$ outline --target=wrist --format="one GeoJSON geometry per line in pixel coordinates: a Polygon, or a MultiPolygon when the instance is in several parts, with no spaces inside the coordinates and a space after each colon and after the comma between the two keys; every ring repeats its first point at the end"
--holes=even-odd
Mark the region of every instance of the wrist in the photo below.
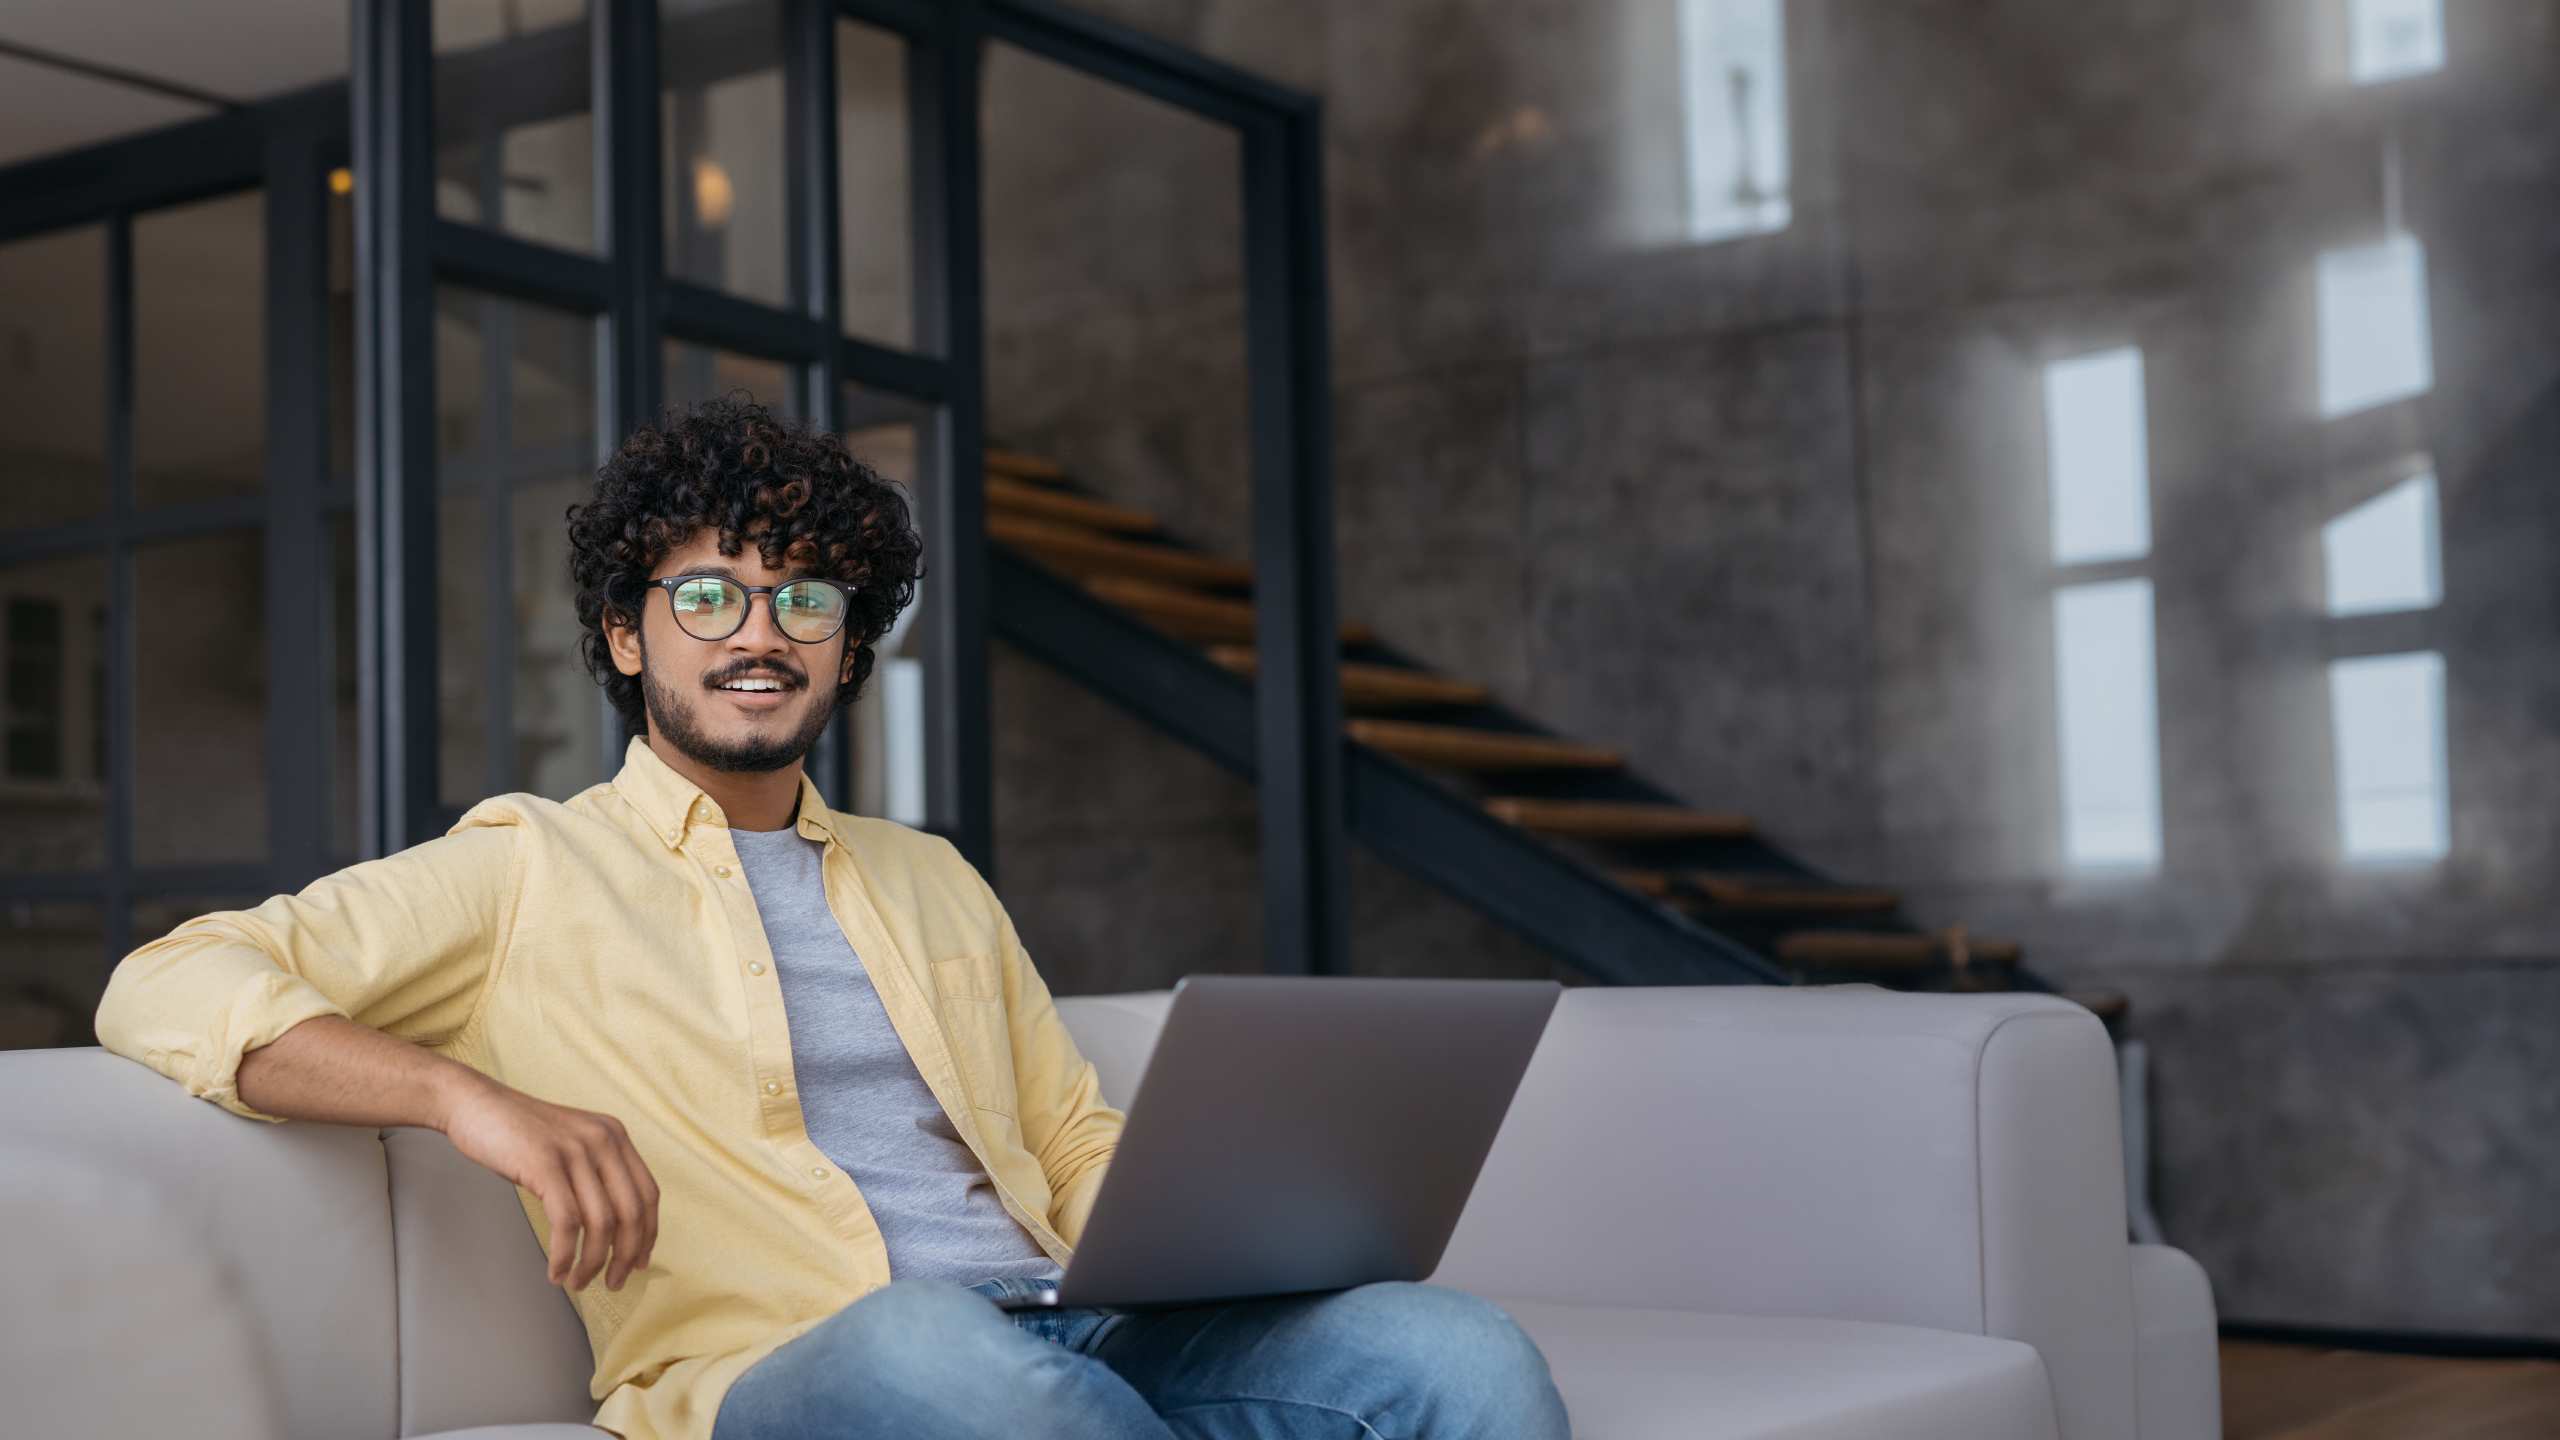
{"type": "Polygon", "coordinates": [[[430,1127],[449,1134],[459,1119],[471,1109],[492,1099],[503,1087],[467,1066],[448,1060],[435,1066],[429,1087],[430,1127]]]}

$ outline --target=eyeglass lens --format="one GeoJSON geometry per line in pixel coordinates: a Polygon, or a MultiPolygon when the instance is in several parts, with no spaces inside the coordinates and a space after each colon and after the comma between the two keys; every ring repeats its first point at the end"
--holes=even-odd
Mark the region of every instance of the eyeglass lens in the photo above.
{"type": "MultiPolygon", "coordinates": [[[[743,586],[719,577],[688,577],[669,589],[675,617],[685,632],[700,640],[723,640],[744,626],[749,597],[743,586]]],[[[822,581],[803,580],[784,585],[770,595],[776,624],[788,638],[801,643],[815,643],[831,637],[843,624],[848,606],[843,590],[822,581]]]]}

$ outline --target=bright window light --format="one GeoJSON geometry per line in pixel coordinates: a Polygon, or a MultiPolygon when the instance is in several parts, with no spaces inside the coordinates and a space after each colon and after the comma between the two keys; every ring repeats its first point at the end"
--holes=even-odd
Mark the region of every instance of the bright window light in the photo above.
{"type": "Polygon", "coordinates": [[[882,743],[884,778],[883,808],[887,819],[912,827],[922,827],[926,821],[924,665],[920,658],[894,657],[881,661],[882,743]]]}
{"type": "Polygon", "coordinates": [[[2317,283],[2320,405],[2324,416],[2338,416],[2427,392],[2433,383],[2425,249],[2415,237],[2402,234],[2372,245],[2325,251],[2319,258],[2317,283]]]}
{"type": "Polygon", "coordinates": [[[1685,151],[1687,231],[1692,242],[1705,242],[1784,229],[1791,221],[1783,8],[1781,0],[1679,0],[1679,48],[1685,151]]]}
{"type": "Polygon", "coordinates": [[[2346,859],[2358,861],[2423,861],[2443,858],[2450,846],[2444,711],[2444,665],[2439,653],[2419,652],[2337,660],[2329,667],[2341,849],[2346,859]]]}
{"type": "Polygon", "coordinates": [[[2053,555],[2055,563],[2069,565],[2138,558],[2150,550],[2146,417],[2142,354],[2137,348],[2124,347],[2053,362],[2044,369],[2044,386],[2053,555]]]}
{"type": "Polygon", "coordinates": [[[2408,77],[2441,69],[2446,61],[2442,0],[2349,0],[2350,74],[2354,83],[2366,84],[2408,77]]]}
{"type": "Polygon", "coordinates": [[[2161,814],[2152,585],[2140,578],[2064,587],[2054,594],[2058,728],[2064,853],[2071,868],[2096,871],[2157,869],[2161,855],[2161,814]]]}
{"type": "Polygon", "coordinates": [[[2437,513],[2437,483],[2434,474],[2419,474],[2325,524],[2322,534],[2328,614],[2350,616],[2431,608],[2441,602],[2440,546],[2437,513]]]}

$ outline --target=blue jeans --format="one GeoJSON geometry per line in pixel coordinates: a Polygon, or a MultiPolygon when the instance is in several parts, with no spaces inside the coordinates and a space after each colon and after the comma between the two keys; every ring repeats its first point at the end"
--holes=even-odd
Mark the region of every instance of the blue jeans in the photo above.
{"type": "Polygon", "coordinates": [[[1415,1284],[1376,1284],[1340,1293],[1134,1313],[1058,1309],[1005,1315],[985,1293],[1028,1291],[1035,1282],[992,1281],[975,1292],[931,1281],[891,1284],[841,1311],[759,1363],[732,1386],[718,1414],[714,1440],[1197,1440],[1567,1440],[1567,1418],[1541,1353],[1498,1306],[1462,1292],[1415,1284]]]}

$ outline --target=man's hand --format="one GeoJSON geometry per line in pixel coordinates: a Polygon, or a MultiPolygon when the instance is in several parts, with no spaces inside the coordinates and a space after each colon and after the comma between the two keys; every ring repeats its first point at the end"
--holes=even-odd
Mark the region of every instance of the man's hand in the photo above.
{"type": "Polygon", "coordinates": [[[657,1235],[658,1187],[621,1123],[611,1116],[553,1105],[481,1078],[484,1084],[452,1106],[442,1128],[463,1155],[536,1195],[550,1224],[549,1280],[574,1291],[584,1289],[602,1268],[608,1290],[619,1291],[629,1273],[646,1266],[657,1235]]]}
{"type": "Polygon", "coordinates": [[[464,1155],[537,1196],[550,1222],[549,1281],[582,1291],[602,1271],[609,1290],[619,1290],[630,1273],[647,1266],[657,1234],[658,1187],[618,1119],[537,1100],[441,1056],[341,1017],[324,1015],[297,1025],[271,1044],[244,1054],[236,1079],[240,1097],[249,1107],[281,1118],[345,1124],[426,1126],[444,1132],[464,1155]]]}

